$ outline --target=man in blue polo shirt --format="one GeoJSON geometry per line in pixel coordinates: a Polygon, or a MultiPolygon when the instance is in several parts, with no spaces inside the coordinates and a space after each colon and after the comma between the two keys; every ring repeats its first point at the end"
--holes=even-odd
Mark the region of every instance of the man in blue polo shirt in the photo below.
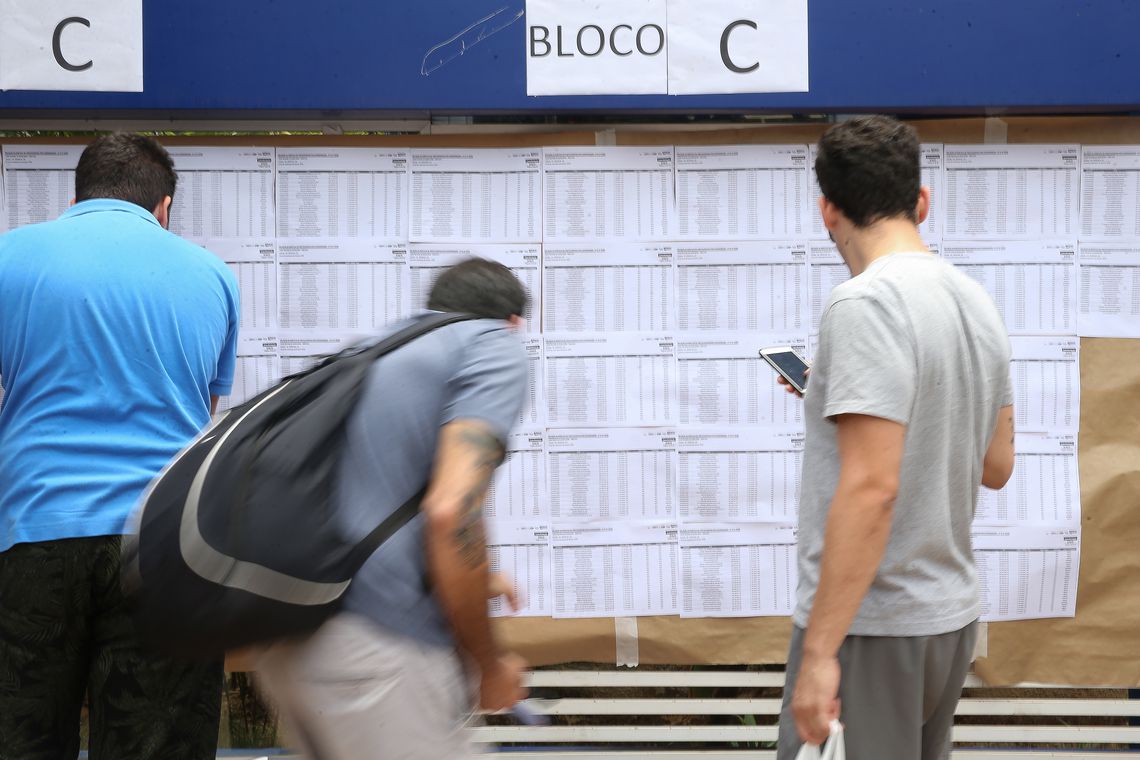
{"type": "Polygon", "coordinates": [[[125,133],[100,136],[82,153],[75,175],[76,204],[56,221],[20,228],[0,237],[0,372],[6,393],[0,412],[0,760],[40,760],[77,757],[81,708],[88,694],[91,760],[130,758],[214,758],[216,749],[222,678],[221,663],[185,663],[148,651],[135,638],[119,585],[119,546],[126,519],[148,482],[207,422],[218,396],[228,394],[233,380],[239,310],[236,279],[217,257],[167,231],[176,176],[170,155],[152,138],[125,133]]]}

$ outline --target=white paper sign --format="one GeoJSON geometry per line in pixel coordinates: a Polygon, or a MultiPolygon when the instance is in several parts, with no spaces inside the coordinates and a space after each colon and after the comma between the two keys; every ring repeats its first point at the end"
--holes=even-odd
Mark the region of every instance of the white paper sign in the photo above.
{"type": "Polygon", "coordinates": [[[683,95],[721,93],[806,92],[809,87],[807,0],[668,0],[669,61],[669,95],[683,95]]]}
{"type": "Polygon", "coordinates": [[[79,0],[0,0],[0,90],[40,90],[141,92],[143,88],[143,63],[142,0],[102,0],[98,4],[79,0]]]}
{"type": "Polygon", "coordinates": [[[527,95],[642,94],[666,94],[668,81],[666,0],[608,0],[604,4],[593,0],[526,0],[527,95]]]}

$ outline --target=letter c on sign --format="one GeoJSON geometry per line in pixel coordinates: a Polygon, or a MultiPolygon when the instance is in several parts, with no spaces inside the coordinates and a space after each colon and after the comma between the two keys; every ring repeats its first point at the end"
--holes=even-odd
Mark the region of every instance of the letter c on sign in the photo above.
{"type": "Polygon", "coordinates": [[[61,49],[61,37],[65,28],[73,24],[81,24],[89,28],[91,24],[88,19],[73,16],[63,20],[55,27],[52,40],[52,46],[54,57],[59,66],[66,70],[76,72],[83,71],[91,68],[94,63],[90,60],[81,64],[72,64],[65,58],[61,49]]]}
{"type": "Polygon", "coordinates": [[[620,29],[624,29],[633,32],[633,30],[631,26],[627,24],[619,24],[610,31],[609,38],[609,46],[611,50],[615,55],[623,57],[631,55],[633,51],[633,48],[623,51],[618,49],[616,42],[617,31],[620,29]]]}
{"type": "Polygon", "coordinates": [[[759,63],[757,62],[747,67],[742,67],[735,64],[730,57],[728,49],[729,39],[732,32],[738,27],[743,26],[747,26],[755,30],[759,26],[752,20],[742,19],[731,22],[723,31],[720,42],[720,52],[722,60],[726,68],[736,73],[749,73],[759,68],[759,63]]]}

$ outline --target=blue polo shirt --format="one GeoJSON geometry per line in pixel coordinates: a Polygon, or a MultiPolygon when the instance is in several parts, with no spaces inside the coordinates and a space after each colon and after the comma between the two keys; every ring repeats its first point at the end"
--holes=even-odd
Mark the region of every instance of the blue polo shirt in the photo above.
{"type": "Polygon", "coordinates": [[[18,543],[123,533],[126,519],[150,480],[209,420],[209,396],[229,394],[233,380],[239,312],[237,279],[219,258],[163,229],[149,211],[127,202],[99,198],[77,204],[55,221],[16,229],[0,237],[0,373],[5,391],[0,413],[0,552],[18,543]]]}

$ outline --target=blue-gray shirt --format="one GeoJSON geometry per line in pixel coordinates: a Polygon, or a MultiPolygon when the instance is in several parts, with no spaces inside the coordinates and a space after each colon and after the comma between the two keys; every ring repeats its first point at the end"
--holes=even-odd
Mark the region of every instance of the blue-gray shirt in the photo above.
{"type": "MultiPolygon", "coordinates": [[[[427,484],[434,460],[440,427],[460,418],[484,420],[504,444],[524,402],[527,380],[526,358],[522,343],[503,320],[476,320],[445,326],[380,359],[371,370],[363,396],[349,423],[344,457],[341,465],[339,518],[349,535],[361,539],[384,518],[427,484]]],[[[345,610],[364,616],[392,630],[434,646],[453,646],[453,637],[441,608],[429,590],[423,520],[420,515],[383,544],[359,571],[346,595],[345,610]]]]}

